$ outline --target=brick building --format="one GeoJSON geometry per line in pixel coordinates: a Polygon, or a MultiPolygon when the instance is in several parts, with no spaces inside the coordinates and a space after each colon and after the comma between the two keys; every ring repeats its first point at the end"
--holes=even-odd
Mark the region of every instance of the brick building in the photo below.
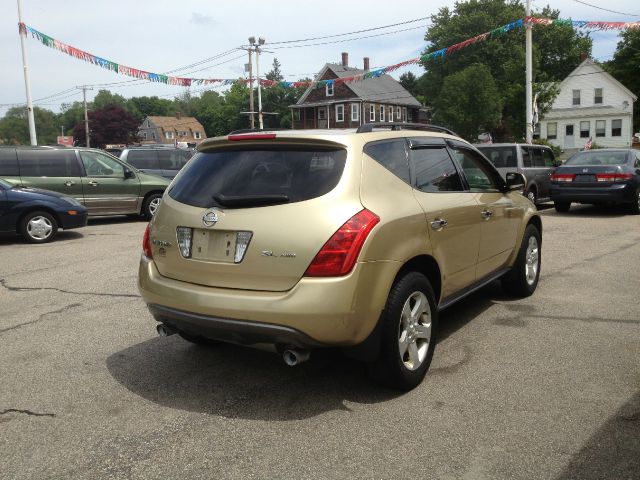
{"type": "MultiPolygon", "coordinates": [[[[339,128],[355,128],[365,123],[376,122],[414,122],[426,123],[426,109],[397,81],[387,74],[376,78],[365,79],[357,82],[328,84],[324,87],[309,87],[296,104],[291,106],[292,114],[292,125],[294,129],[339,128]]],[[[369,57],[364,57],[364,69],[348,67],[348,53],[342,53],[342,64],[326,63],[314,80],[327,80],[349,77],[365,73],[369,70],[369,57]]]]}

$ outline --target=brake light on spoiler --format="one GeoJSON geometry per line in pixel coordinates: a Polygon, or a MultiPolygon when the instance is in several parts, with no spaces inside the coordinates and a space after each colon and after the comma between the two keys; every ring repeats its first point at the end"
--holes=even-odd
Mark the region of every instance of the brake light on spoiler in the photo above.
{"type": "Polygon", "coordinates": [[[261,140],[276,139],[276,133],[245,133],[243,134],[234,134],[228,135],[227,139],[230,141],[236,141],[257,140],[261,140]]]}

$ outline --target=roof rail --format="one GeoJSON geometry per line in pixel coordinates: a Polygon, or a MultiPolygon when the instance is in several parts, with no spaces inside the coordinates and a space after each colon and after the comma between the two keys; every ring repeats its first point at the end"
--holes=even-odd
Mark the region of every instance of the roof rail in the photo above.
{"type": "Polygon", "coordinates": [[[290,130],[292,129],[282,128],[262,128],[264,129],[256,128],[252,128],[254,129],[248,128],[250,129],[240,129],[229,132],[227,135],[234,135],[250,133],[264,132],[281,131],[290,130]]]}
{"type": "Polygon", "coordinates": [[[416,123],[403,123],[381,122],[377,123],[365,123],[358,128],[356,133],[368,133],[372,132],[374,128],[389,128],[393,131],[402,130],[418,130],[435,132],[446,133],[455,136],[460,136],[448,128],[435,125],[416,123]]]}

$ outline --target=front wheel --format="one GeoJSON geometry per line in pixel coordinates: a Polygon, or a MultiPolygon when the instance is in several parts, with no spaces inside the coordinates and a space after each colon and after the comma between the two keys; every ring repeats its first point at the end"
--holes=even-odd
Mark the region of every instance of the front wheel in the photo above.
{"type": "Polygon", "coordinates": [[[35,211],[27,214],[20,222],[20,233],[28,243],[45,243],[51,241],[57,233],[58,229],[58,222],[50,213],[42,211],[35,211]]]}
{"type": "Polygon", "coordinates": [[[435,331],[437,323],[437,310],[433,290],[428,280],[422,273],[410,272],[398,279],[392,288],[380,321],[382,332],[380,356],[371,367],[371,372],[375,379],[388,386],[403,390],[411,390],[421,383],[430,365],[433,356],[435,344],[435,331]]]}
{"type": "Polygon", "coordinates": [[[531,224],[526,228],[518,255],[511,271],[502,278],[502,285],[505,290],[512,295],[518,297],[527,297],[533,294],[536,289],[539,280],[541,261],[541,237],[538,228],[531,224]]]}
{"type": "Polygon", "coordinates": [[[528,191],[526,196],[534,205],[535,207],[537,204],[537,197],[536,190],[534,189],[532,189],[528,191]]]}
{"type": "Polygon", "coordinates": [[[151,219],[156,212],[160,204],[162,198],[162,194],[158,193],[150,195],[145,199],[142,210],[142,214],[147,220],[151,219]]]}

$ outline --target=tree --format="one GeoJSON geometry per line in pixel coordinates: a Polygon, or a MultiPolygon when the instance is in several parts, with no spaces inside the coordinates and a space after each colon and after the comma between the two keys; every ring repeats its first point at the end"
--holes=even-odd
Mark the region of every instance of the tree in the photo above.
{"type": "MultiPolygon", "coordinates": [[[[0,143],[11,144],[17,145],[30,143],[30,139],[26,107],[13,107],[7,111],[5,115],[0,121],[0,143]]],[[[40,145],[55,144],[60,131],[58,116],[51,111],[38,107],[34,107],[34,119],[38,144],[40,145]]]]}
{"type": "MultiPolygon", "coordinates": [[[[120,106],[110,105],[98,110],[89,112],[90,140],[91,146],[102,148],[107,144],[125,144],[133,142],[137,140],[137,133],[139,122],[136,118],[120,106]]],[[[78,123],[74,128],[73,132],[77,145],[86,146],[85,137],[85,128],[84,123],[78,123]]]]}
{"type": "MultiPolygon", "coordinates": [[[[464,70],[472,64],[483,64],[488,67],[497,87],[502,107],[500,124],[491,132],[499,139],[523,138],[525,131],[525,53],[524,28],[467,47],[447,56],[443,59],[431,60],[424,65],[426,72],[420,79],[418,89],[428,99],[440,99],[445,80],[448,76],[464,70]]],[[[445,7],[432,17],[432,26],[426,31],[425,40],[432,43],[424,53],[434,52],[508,23],[525,16],[525,10],[520,0],[473,0],[456,3],[453,11],[445,7]]],[[[580,63],[580,52],[590,54],[592,41],[588,36],[577,32],[569,25],[556,26],[536,26],[533,31],[533,57],[534,91],[543,91],[539,98],[539,110],[543,115],[553,102],[554,88],[541,88],[549,83],[563,80],[566,75],[580,63]]],[[[539,15],[556,19],[560,12],[546,7],[539,15]]],[[[463,130],[456,125],[449,125],[454,129],[463,130]]],[[[436,108],[434,115],[439,116],[436,108]]]]}
{"type": "Polygon", "coordinates": [[[98,92],[91,103],[91,110],[99,110],[107,106],[119,106],[125,108],[128,101],[122,96],[118,94],[114,94],[107,90],[102,89],[98,91],[98,92]]]}
{"type": "Polygon", "coordinates": [[[277,58],[274,58],[272,65],[272,69],[266,75],[266,79],[279,82],[283,80],[284,77],[282,76],[281,71],[280,69],[281,65],[277,58]]]}
{"type": "Polygon", "coordinates": [[[410,93],[415,96],[419,93],[417,89],[418,87],[418,79],[413,72],[406,72],[399,77],[399,81],[402,86],[410,93]]]}
{"type": "Polygon", "coordinates": [[[156,96],[150,97],[145,96],[143,97],[134,97],[128,100],[126,109],[140,120],[147,116],[171,116],[175,115],[175,106],[172,100],[162,99],[156,96]]]}
{"type": "Polygon", "coordinates": [[[479,133],[488,131],[496,127],[500,122],[502,111],[502,100],[495,82],[488,67],[483,64],[474,64],[465,69],[448,76],[444,81],[439,97],[435,101],[434,106],[437,112],[437,123],[454,127],[457,133],[471,142],[476,142],[479,133]]]}
{"type": "MultiPolygon", "coordinates": [[[[629,29],[621,33],[621,39],[617,46],[612,60],[604,64],[605,70],[613,76],[637,96],[640,97],[640,76],[638,73],[638,65],[640,65],[640,30],[629,29]]],[[[640,101],[636,101],[633,108],[634,116],[634,132],[640,131],[640,101]]]]}

